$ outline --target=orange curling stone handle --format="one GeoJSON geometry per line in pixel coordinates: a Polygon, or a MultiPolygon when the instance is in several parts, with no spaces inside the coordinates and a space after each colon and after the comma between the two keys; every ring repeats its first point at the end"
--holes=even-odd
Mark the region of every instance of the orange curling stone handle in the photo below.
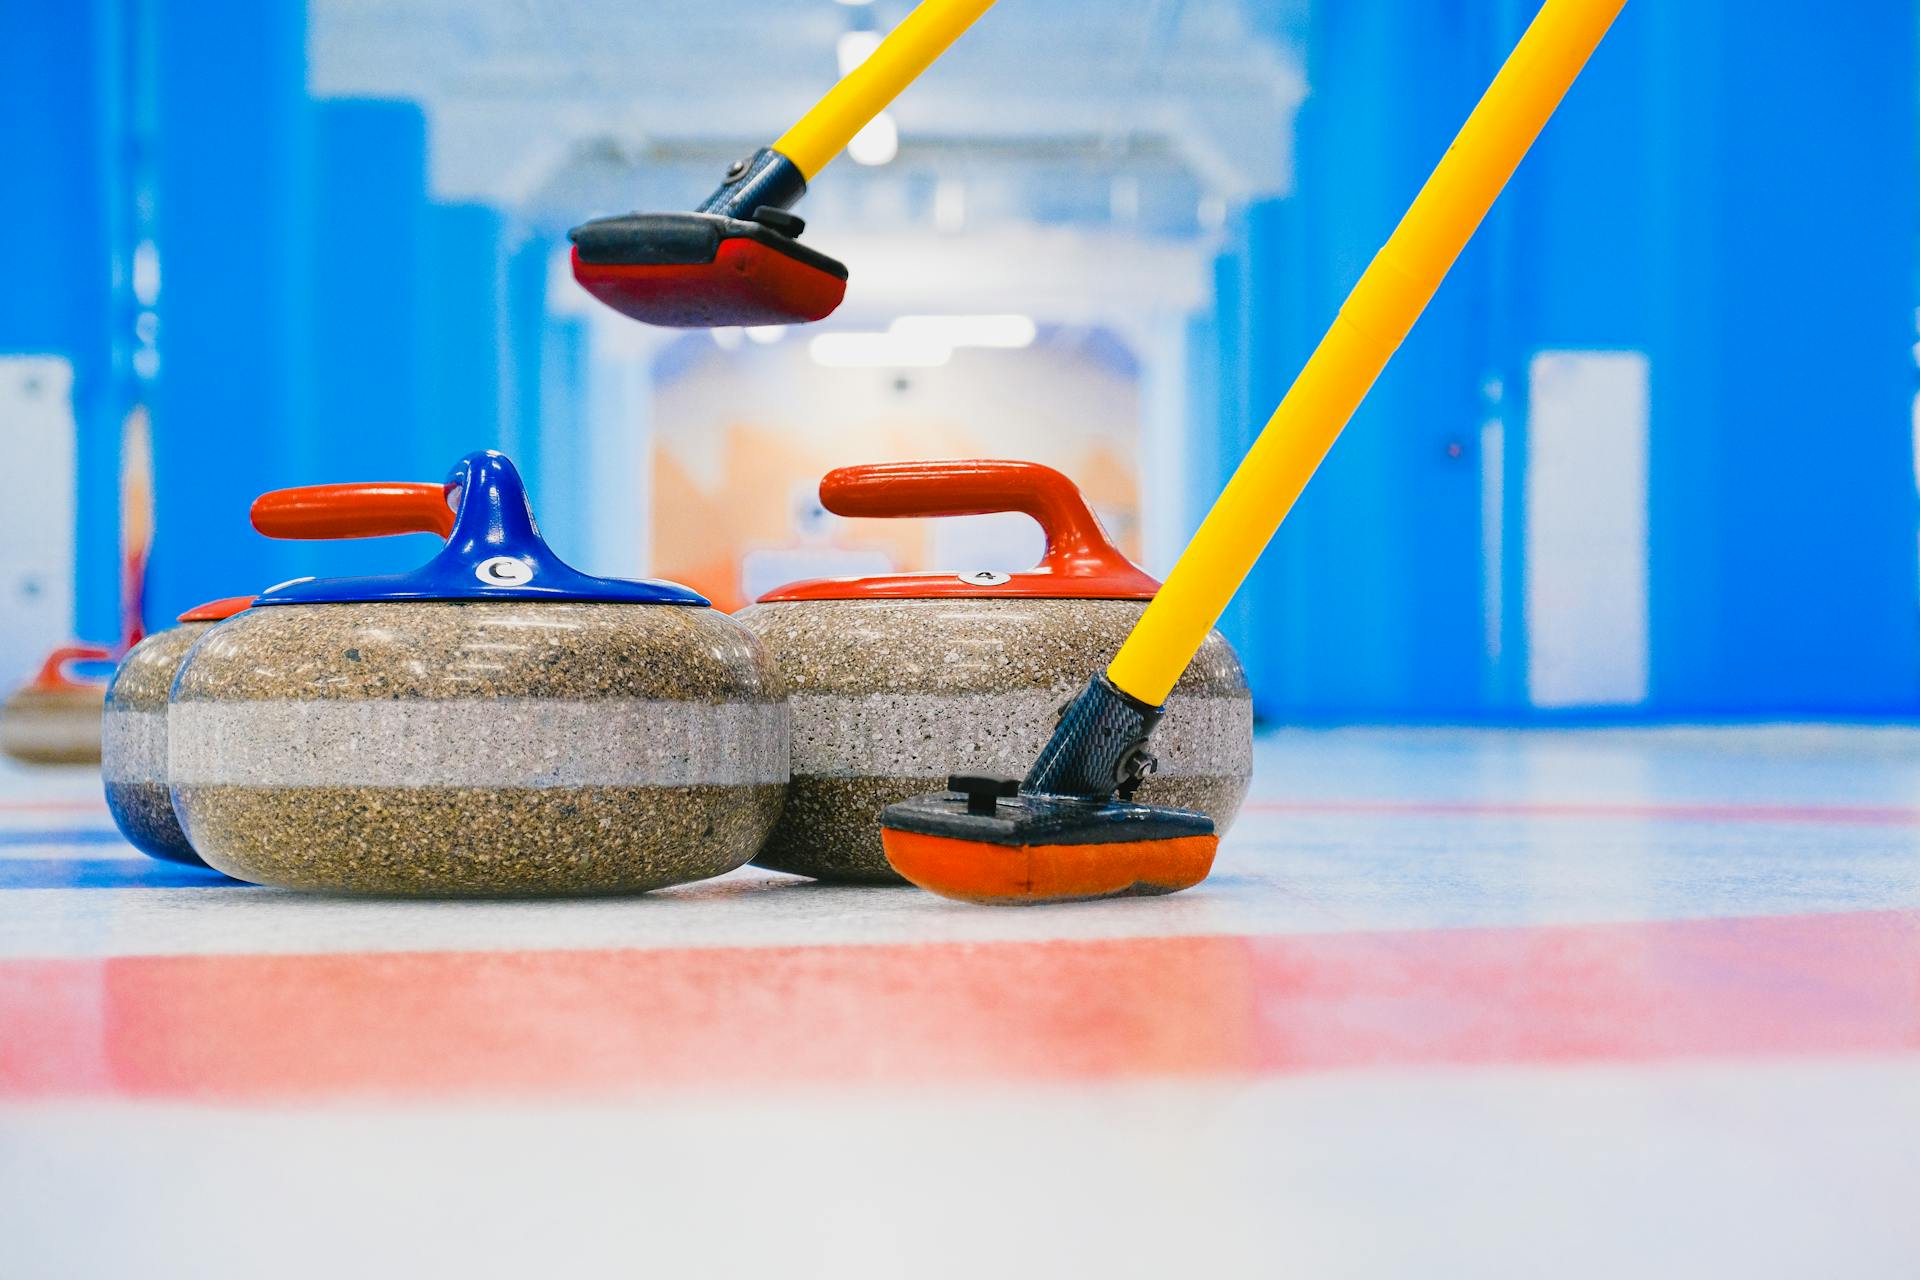
{"type": "Polygon", "coordinates": [[[863,518],[939,518],[1015,512],[1030,516],[1041,526],[1046,544],[1039,565],[1020,573],[918,573],[804,582],[777,589],[760,598],[763,602],[863,598],[1021,598],[1148,599],[1160,584],[1133,564],[1114,544],[1072,480],[1049,466],[1017,460],[923,460],[845,467],[826,474],[818,490],[823,507],[838,515],[863,518]]]}
{"type": "Polygon", "coordinates": [[[450,536],[456,515],[449,505],[447,485],[423,483],[383,482],[302,486],[271,491],[260,496],[250,508],[254,529],[267,536],[284,539],[342,539],[375,537],[417,532],[450,536]]]}
{"type": "Polygon", "coordinates": [[[251,607],[255,600],[254,596],[246,595],[218,599],[201,604],[178,615],[176,620],[180,623],[212,622],[226,620],[251,607]]]}
{"type": "Polygon", "coordinates": [[[71,645],[57,648],[49,653],[42,665],[27,687],[42,692],[97,689],[102,685],[103,681],[78,679],[69,670],[76,663],[91,661],[111,661],[115,655],[108,647],[96,645],[71,645]]]}

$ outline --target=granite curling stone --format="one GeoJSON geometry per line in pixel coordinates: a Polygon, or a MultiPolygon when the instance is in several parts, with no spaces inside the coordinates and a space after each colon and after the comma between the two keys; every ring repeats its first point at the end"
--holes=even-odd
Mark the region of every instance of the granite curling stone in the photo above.
{"type": "MultiPolygon", "coordinates": [[[[251,606],[251,595],[208,602],[178,616],[177,625],[151,635],[126,654],[108,686],[101,742],[101,769],[107,807],[120,830],[135,847],[155,858],[193,865],[205,865],[190,844],[175,814],[169,789],[167,711],[170,688],[191,647],[214,626],[251,606]]],[[[453,518],[443,485],[397,484],[323,485],[275,491],[262,496],[254,505],[250,517],[257,532],[279,539],[363,538],[411,532],[450,534],[453,518]]]]}
{"type": "MultiPolygon", "coordinates": [[[[839,515],[884,517],[952,516],[1019,510],[1037,519],[1047,538],[1041,565],[1024,573],[913,574],[797,583],[770,592],[735,617],[765,641],[787,683],[793,729],[791,785],[787,805],[756,864],[823,880],[878,884],[904,883],[883,856],[878,815],[887,805],[946,787],[949,775],[1023,775],[1050,736],[1058,711],[1115,653],[1158,586],[1115,548],[1070,479],[1049,467],[1014,461],[934,461],[845,468],[829,474],[819,487],[822,504],[839,515]]],[[[1245,797],[1252,768],[1252,709],[1245,675],[1229,643],[1214,631],[1174,690],[1153,743],[1157,766],[1135,795],[1143,803],[1195,809],[1211,816],[1224,833],[1245,797]]]]}
{"type": "Polygon", "coordinates": [[[77,645],[54,649],[33,679],[16,689],[0,707],[0,753],[23,763],[47,765],[99,763],[106,682],[77,677],[72,668],[78,663],[111,661],[111,651],[99,646],[77,645]]]}
{"type": "Polygon", "coordinates": [[[249,607],[253,598],[242,596],[211,602],[179,615],[178,624],[147,637],[126,654],[107,689],[101,748],[102,778],[108,810],[128,842],[153,857],[193,865],[204,865],[189,843],[174,811],[168,784],[167,706],[171,684],[192,646],[217,623],[249,607]]]}
{"type": "Polygon", "coordinates": [[[448,549],[419,571],[394,577],[293,582],[264,593],[255,607],[201,638],[176,679],[170,705],[170,765],[174,803],[191,844],[211,866],[244,880],[299,889],[368,895],[543,896],[636,892],[718,875],[745,863],[757,851],[785,799],[789,734],[781,682],[758,640],[695,593],[673,584],[588,577],[563,564],[538,537],[518,474],[501,454],[469,456],[454,475],[463,499],[448,549]]]}

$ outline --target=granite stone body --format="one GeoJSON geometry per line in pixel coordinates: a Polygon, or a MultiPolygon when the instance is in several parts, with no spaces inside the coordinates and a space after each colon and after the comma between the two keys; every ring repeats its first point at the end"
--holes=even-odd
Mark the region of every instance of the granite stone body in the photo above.
{"type": "MultiPolygon", "coordinates": [[[[900,883],[881,850],[879,813],[887,804],[944,787],[950,773],[1024,775],[1053,729],[1058,708],[1111,659],[1146,605],[1142,600],[958,599],[794,600],[754,605],[735,616],[765,641],[788,685],[793,730],[792,783],[786,808],[756,864],[836,882],[900,883]]],[[[1245,796],[1251,772],[1252,711],[1243,670],[1227,641],[1212,633],[1172,694],[1152,745],[1159,767],[1136,794],[1142,802],[1198,809],[1227,829],[1245,796]]]]}
{"type": "Polygon", "coordinates": [[[88,764],[100,761],[103,687],[44,689],[27,687],[15,691],[0,709],[0,754],[31,764],[88,764]]]}
{"type": "Polygon", "coordinates": [[[222,625],[194,648],[174,685],[168,721],[172,795],[188,838],[210,865],[242,879],[294,888],[362,894],[449,896],[537,896],[633,892],[720,875],[754,855],[782,806],[788,774],[788,728],[781,680],[756,638],[724,615],[694,606],[536,601],[346,603],[260,606],[222,625]]]}
{"type": "Polygon", "coordinates": [[[108,808],[120,830],[134,846],[154,857],[195,865],[205,865],[191,847],[175,813],[169,788],[167,737],[168,698],[172,683],[193,644],[215,624],[208,622],[183,623],[149,636],[125,655],[108,687],[101,737],[101,771],[108,808]]]}

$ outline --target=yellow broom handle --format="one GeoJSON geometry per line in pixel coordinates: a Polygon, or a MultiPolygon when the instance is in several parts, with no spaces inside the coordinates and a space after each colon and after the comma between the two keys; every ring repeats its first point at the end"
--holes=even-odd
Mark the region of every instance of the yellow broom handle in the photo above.
{"type": "Polygon", "coordinates": [[[1162,704],[1334,442],[1422,311],[1622,7],[1626,0],[1547,0],[1391,237],[1352,291],[1339,314],[1108,668],[1108,677],[1120,690],[1148,704],[1162,704]]]}
{"type": "Polygon", "coordinates": [[[842,78],[830,91],[774,144],[774,149],[791,160],[809,182],[849,143],[852,138],[992,6],[995,0],[924,0],[892,30],[867,59],[842,78]]]}

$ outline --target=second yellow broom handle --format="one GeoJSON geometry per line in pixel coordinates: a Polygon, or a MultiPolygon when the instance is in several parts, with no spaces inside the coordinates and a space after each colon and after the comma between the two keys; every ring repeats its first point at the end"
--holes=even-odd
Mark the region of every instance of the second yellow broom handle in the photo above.
{"type": "Polygon", "coordinates": [[[1340,433],[1422,311],[1623,6],[1626,0],[1547,0],[1391,237],[1352,291],[1338,316],[1108,668],[1108,677],[1120,690],[1148,704],[1162,704],[1340,433]]]}
{"type": "Polygon", "coordinates": [[[924,0],[892,30],[868,58],[846,74],[830,91],[774,144],[774,149],[793,162],[809,182],[850,142],[852,138],[992,6],[995,0],[924,0]]]}

